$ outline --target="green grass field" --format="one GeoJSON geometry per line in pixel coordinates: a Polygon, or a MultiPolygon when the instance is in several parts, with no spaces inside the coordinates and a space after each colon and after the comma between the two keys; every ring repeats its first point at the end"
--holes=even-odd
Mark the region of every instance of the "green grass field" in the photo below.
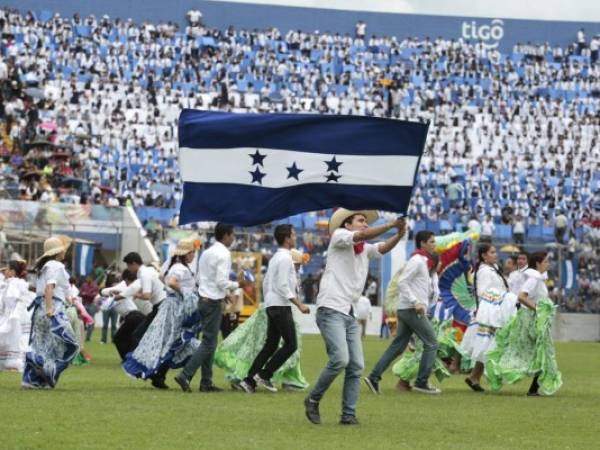
{"type": "MultiPolygon", "coordinates": [[[[443,395],[437,396],[395,392],[395,378],[388,372],[382,383],[383,395],[378,397],[369,393],[363,385],[358,409],[359,427],[338,426],[342,378],[338,379],[321,403],[322,426],[311,425],[305,418],[302,404],[304,393],[273,393],[261,392],[254,395],[228,391],[216,394],[183,394],[172,380],[174,370],[168,376],[169,391],[157,391],[147,383],[130,379],[121,371],[115,347],[94,342],[88,348],[94,358],[90,366],[68,368],[55,391],[21,391],[19,373],[0,373],[0,449],[128,449],[415,449],[535,449],[590,449],[599,447],[597,431],[600,394],[600,343],[558,343],[558,357],[564,380],[563,388],[552,398],[529,398],[524,395],[528,387],[526,382],[509,387],[497,394],[477,394],[470,392],[459,375],[442,383],[443,395]]],[[[302,366],[308,381],[313,383],[326,360],[323,344],[319,336],[306,336],[303,341],[304,349],[302,366]]],[[[366,365],[369,370],[389,342],[370,337],[365,344],[366,365]]],[[[215,383],[226,388],[222,371],[215,371],[215,383]]]]}

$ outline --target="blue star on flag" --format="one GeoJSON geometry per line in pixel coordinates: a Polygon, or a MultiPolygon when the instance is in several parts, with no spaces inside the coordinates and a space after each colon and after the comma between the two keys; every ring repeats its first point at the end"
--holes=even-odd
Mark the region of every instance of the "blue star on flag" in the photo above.
{"type": "Polygon", "coordinates": [[[338,180],[342,177],[341,175],[337,175],[332,172],[328,174],[330,175],[325,175],[326,179],[327,178],[326,182],[335,181],[333,182],[338,182],[338,180]]]}
{"type": "Polygon", "coordinates": [[[305,170],[297,168],[296,162],[294,162],[292,166],[286,168],[288,171],[288,179],[290,178],[294,178],[299,181],[299,174],[305,170]]]}
{"type": "Polygon", "coordinates": [[[264,167],[263,162],[267,155],[264,155],[260,154],[258,148],[254,154],[250,154],[247,156],[250,156],[253,160],[252,165],[259,165],[264,167]]]}
{"type": "Polygon", "coordinates": [[[266,173],[262,173],[258,167],[253,171],[255,172],[249,171],[249,172],[252,176],[252,183],[257,183],[261,185],[262,185],[262,180],[266,175],[266,173]]]}
{"type": "Polygon", "coordinates": [[[339,172],[339,166],[340,166],[344,163],[340,162],[337,162],[335,155],[331,161],[323,161],[327,164],[328,168],[327,171],[339,172]]]}

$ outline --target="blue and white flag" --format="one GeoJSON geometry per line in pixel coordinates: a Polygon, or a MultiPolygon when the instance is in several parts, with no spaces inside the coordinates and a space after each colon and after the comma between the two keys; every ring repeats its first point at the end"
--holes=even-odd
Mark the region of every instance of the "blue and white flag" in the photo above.
{"type": "Polygon", "coordinates": [[[179,165],[184,187],[180,216],[180,224],[202,221],[216,221],[245,226],[261,224],[303,212],[338,207],[353,209],[374,209],[403,213],[407,210],[427,135],[428,124],[368,117],[304,114],[244,114],[183,110],[179,119],[179,165]]]}
{"type": "Polygon", "coordinates": [[[86,276],[91,273],[93,268],[94,254],[95,249],[93,245],[90,245],[81,243],[77,243],[75,249],[75,274],[79,276],[86,276]]]}
{"type": "Polygon", "coordinates": [[[561,283],[562,287],[566,290],[571,290],[577,288],[577,268],[576,264],[574,260],[565,260],[562,262],[561,273],[561,283]]]}

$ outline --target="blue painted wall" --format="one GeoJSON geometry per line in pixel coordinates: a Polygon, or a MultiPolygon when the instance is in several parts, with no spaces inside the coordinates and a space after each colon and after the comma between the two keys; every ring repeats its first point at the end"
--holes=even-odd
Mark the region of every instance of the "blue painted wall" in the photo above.
{"type": "Polygon", "coordinates": [[[262,29],[274,26],[285,32],[291,29],[316,30],[345,33],[353,33],[355,24],[360,18],[368,24],[367,34],[396,36],[401,39],[408,36],[457,38],[477,36],[490,45],[498,44],[500,51],[510,51],[516,42],[546,42],[565,45],[574,41],[576,32],[583,25],[589,38],[594,34],[600,34],[600,23],[585,23],[505,19],[492,23],[493,18],[470,18],[346,11],[264,5],[254,5],[203,0],[103,0],[74,1],[66,0],[5,0],[0,4],[17,8],[22,11],[31,10],[35,11],[48,10],[71,16],[75,11],[83,15],[94,14],[98,16],[104,14],[125,19],[130,17],[138,22],[148,19],[155,22],[172,20],[184,25],[186,12],[193,7],[199,8],[210,26],[223,29],[230,25],[240,28],[251,29],[257,28],[262,29]]]}

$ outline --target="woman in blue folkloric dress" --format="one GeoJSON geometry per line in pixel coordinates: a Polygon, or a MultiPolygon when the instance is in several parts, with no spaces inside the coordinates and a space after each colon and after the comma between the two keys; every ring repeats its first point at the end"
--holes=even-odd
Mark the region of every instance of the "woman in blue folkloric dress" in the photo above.
{"type": "Polygon", "coordinates": [[[127,374],[136,378],[151,379],[154,387],[160,389],[168,389],[164,381],[168,369],[182,367],[199,346],[199,341],[195,338],[200,322],[200,316],[198,310],[198,297],[194,275],[188,265],[194,260],[196,250],[192,239],[183,239],[178,242],[165,277],[168,295],[166,300],[162,303],[156,316],[135,350],[127,355],[123,367],[127,374]]]}
{"type": "Polygon", "coordinates": [[[50,389],[55,387],[61,374],[75,357],[79,350],[76,337],[68,318],[65,313],[65,304],[69,299],[69,277],[63,262],[71,241],[53,235],[44,242],[44,253],[35,266],[37,272],[36,291],[36,297],[31,306],[33,309],[30,348],[26,355],[25,366],[22,382],[22,387],[26,389],[50,389]]]}

